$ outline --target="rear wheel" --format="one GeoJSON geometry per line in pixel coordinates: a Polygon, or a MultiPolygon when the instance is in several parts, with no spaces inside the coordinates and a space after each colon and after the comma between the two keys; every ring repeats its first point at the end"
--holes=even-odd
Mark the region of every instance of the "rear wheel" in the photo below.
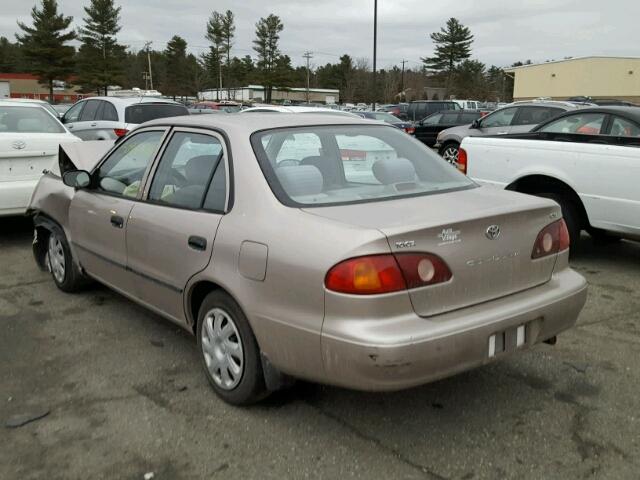
{"type": "Polygon", "coordinates": [[[458,157],[459,144],[455,142],[450,142],[443,145],[440,149],[439,153],[442,157],[447,162],[455,165],[457,163],[458,157]]]}
{"type": "Polygon", "coordinates": [[[259,347],[248,322],[239,305],[227,294],[221,291],[215,291],[206,296],[199,310],[197,336],[201,359],[208,380],[215,391],[223,400],[231,404],[242,405],[254,403],[265,397],[267,393],[260,357],[259,347]]]}
{"type": "Polygon", "coordinates": [[[578,209],[573,202],[567,199],[564,195],[553,192],[547,192],[543,193],[538,193],[534,195],[551,199],[560,205],[562,212],[569,233],[571,249],[575,249],[579,243],[580,233],[582,229],[582,220],[578,209]]]}
{"type": "Polygon", "coordinates": [[[53,227],[50,232],[47,242],[46,264],[57,287],[63,291],[70,293],[80,290],[87,283],[87,279],[81,272],[77,264],[73,260],[67,239],[63,231],[58,227],[53,227]]]}

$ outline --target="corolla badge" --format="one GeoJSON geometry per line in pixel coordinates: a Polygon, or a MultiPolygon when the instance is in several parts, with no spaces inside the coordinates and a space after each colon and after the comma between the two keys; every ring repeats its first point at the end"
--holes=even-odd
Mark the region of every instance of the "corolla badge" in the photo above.
{"type": "Polygon", "coordinates": [[[20,140],[15,140],[17,141],[12,142],[11,146],[15,149],[20,150],[24,149],[26,147],[26,143],[25,142],[20,140]]]}
{"type": "Polygon", "coordinates": [[[499,226],[497,225],[492,225],[487,228],[487,230],[486,228],[485,235],[488,239],[493,240],[497,239],[500,235],[501,231],[499,226]]]}
{"type": "Polygon", "coordinates": [[[460,237],[461,231],[459,230],[455,230],[452,228],[442,229],[442,232],[437,237],[442,241],[438,244],[439,246],[457,243],[462,242],[460,237]]]}

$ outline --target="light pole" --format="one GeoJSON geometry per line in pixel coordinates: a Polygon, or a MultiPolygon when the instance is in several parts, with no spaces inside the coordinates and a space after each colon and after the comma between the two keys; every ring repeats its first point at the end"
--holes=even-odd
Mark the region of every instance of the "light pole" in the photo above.
{"type": "Polygon", "coordinates": [[[374,23],[373,46],[373,92],[372,111],[375,111],[376,107],[376,77],[377,69],[376,71],[377,49],[377,0],[374,0],[374,23]]]}
{"type": "Polygon", "coordinates": [[[309,104],[310,102],[309,93],[310,87],[309,82],[310,72],[310,68],[309,63],[311,58],[313,57],[312,52],[308,51],[307,50],[303,56],[306,60],[306,103],[309,104]]]}
{"type": "Polygon", "coordinates": [[[153,90],[153,82],[151,66],[150,45],[151,47],[152,41],[151,43],[150,41],[145,43],[145,46],[147,51],[148,69],[148,73],[150,85],[150,89],[153,90]]]}

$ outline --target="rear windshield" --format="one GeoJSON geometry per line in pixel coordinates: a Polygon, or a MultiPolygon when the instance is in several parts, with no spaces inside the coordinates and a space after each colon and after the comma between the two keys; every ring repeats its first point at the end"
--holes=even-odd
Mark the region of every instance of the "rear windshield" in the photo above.
{"type": "Polygon", "coordinates": [[[473,182],[428,148],[402,131],[391,126],[375,125],[333,125],[266,130],[252,135],[251,141],[261,167],[276,197],[285,205],[299,207],[358,203],[429,194],[473,187],[473,182]]]}
{"type": "Polygon", "coordinates": [[[125,112],[125,123],[140,124],[155,119],[168,117],[188,115],[189,113],[187,108],[183,105],[165,104],[158,104],[142,103],[126,107],[125,112]]]}
{"type": "Polygon", "coordinates": [[[0,133],[64,133],[65,131],[59,121],[41,107],[4,106],[0,106],[0,133]]]}

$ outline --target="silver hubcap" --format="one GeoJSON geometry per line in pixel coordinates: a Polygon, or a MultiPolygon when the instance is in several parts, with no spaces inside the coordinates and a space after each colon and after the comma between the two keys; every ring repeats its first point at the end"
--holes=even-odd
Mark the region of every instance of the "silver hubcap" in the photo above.
{"type": "Polygon", "coordinates": [[[444,160],[452,164],[453,164],[457,163],[458,155],[458,149],[455,147],[450,146],[445,149],[442,156],[444,160]]]}
{"type": "Polygon", "coordinates": [[[63,283],[65,276],[65,256],[62,244],[59,238],[54,234],[49,235],[48,250],[48,257],[50,270],[58,283],[63,283]]]}
{"type": "Polygon", "coordinates": [[[237,386],[242,377],[244,365],[243,347],[237,328],[230,315],[225,311],[219,308],[214,308],[205,315],[201,332],[201,341],[203,354],[208,370],[216,384],[222,389],[231,390],[237,386]]]}

